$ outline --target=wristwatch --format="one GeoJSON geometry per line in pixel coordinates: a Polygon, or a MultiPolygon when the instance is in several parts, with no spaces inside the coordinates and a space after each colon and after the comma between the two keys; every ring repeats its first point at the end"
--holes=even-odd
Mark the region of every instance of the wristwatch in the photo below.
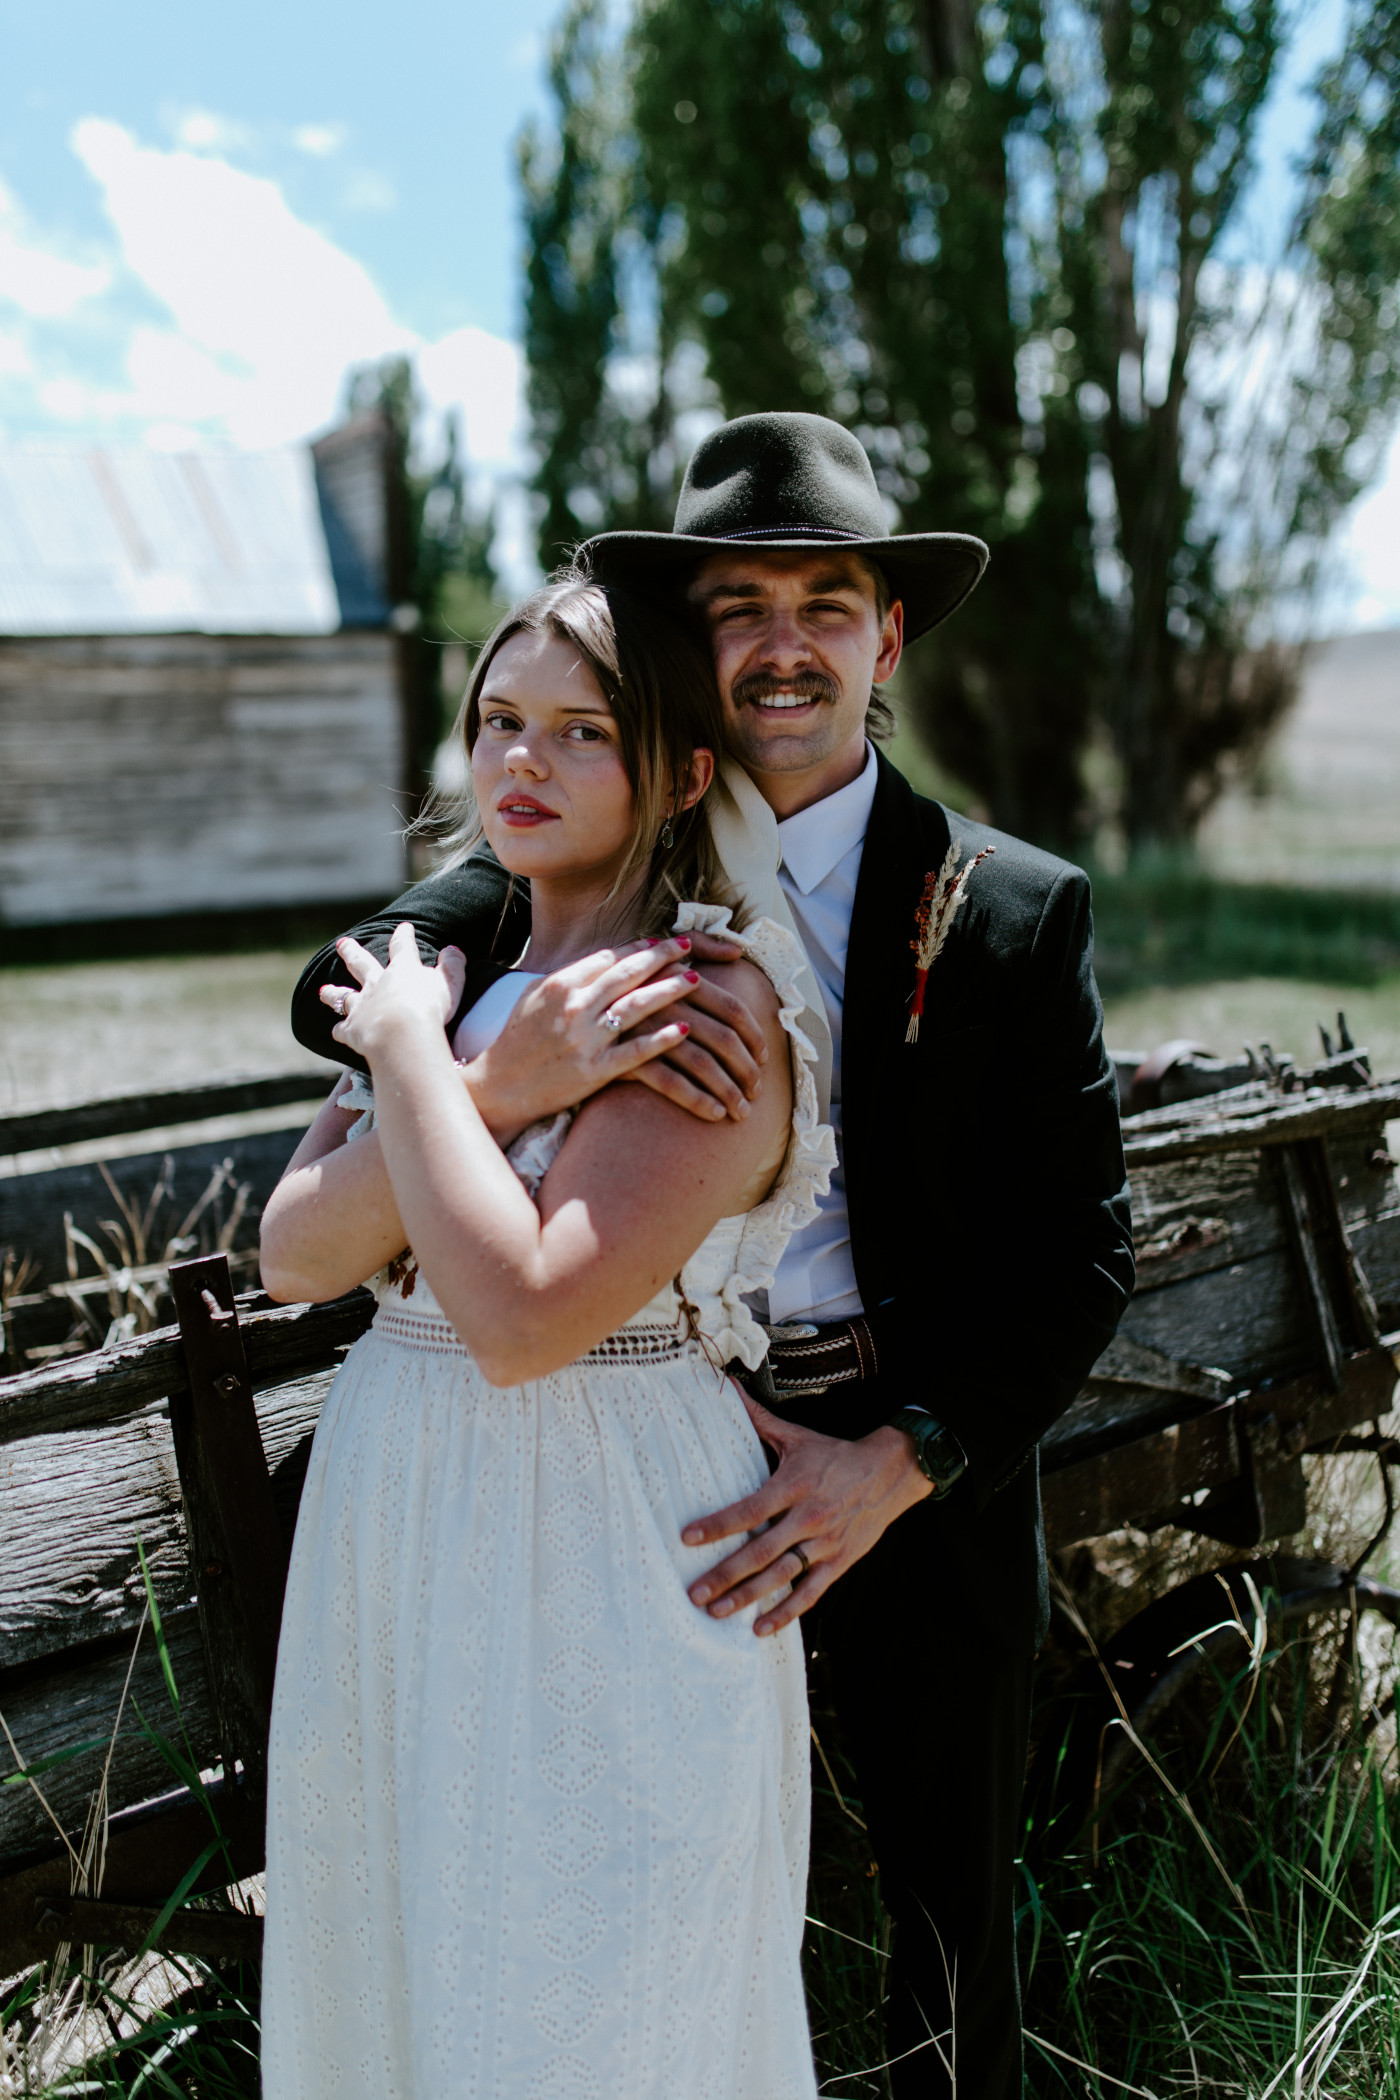
{"type": "Polygon", "coordinates": [[[924,1476],[932,1485],[936,1498],[948,1494],[967,1469],[966,1454],[956,1437],[937,1417],[918,1407],[908,1407],[895,1414],[888,1425],[908,1433],[914,1442],[916,1460],[924,1476]]]}

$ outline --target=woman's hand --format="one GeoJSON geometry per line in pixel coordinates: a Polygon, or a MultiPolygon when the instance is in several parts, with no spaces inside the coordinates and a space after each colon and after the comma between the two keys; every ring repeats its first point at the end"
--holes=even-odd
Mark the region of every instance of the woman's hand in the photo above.
{"type": "Polygon", "coordinates": [[[744,1118],[761,1087],[761,1067],[768,1055],[761,1026],[744,1002],[702,976],[691,963],[734,960],[740,952],[732,942],[699,933],[600,951],[543,978],[524,992],[497,1040],[464,1068],[467,1085],[480,1114],[503,1146],[528,1124],[576,1105],[617,1080],[639,1080],[704,1121],[744,1118]]]}
{"type": "Polygon", "coordinates": [[[460,1002],[465,976],[465,957],[455,946],[443,950],[434,969],[424,968],[411,921],[404,920],[395,929],[390,942],[388,966],[381,966],[365,948],[348,936],[337,942],[337,950],[361,989],[323,988],[322,997],[338,1008],[341,1017],[332,1032],[335,1039],[358,1053],[371,1063],[405,1033],[426,1032],[440,1038],[460,1002]]]}

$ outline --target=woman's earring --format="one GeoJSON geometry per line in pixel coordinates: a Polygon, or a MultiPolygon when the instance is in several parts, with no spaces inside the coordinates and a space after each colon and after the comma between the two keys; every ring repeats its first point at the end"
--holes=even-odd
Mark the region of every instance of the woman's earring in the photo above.
{"type": "Polygon", "coordinates": [[[674,846],[674,835],[672,817],[668,815],[663,825],[660,836],[660,843],[663,848],[669,850],[674,846]]]}

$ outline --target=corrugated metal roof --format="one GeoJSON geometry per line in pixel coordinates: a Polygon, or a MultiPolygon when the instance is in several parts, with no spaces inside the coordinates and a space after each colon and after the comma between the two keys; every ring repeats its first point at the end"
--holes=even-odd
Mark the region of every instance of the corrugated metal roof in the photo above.
{"type": "Polygon", "coordinates": [[[60,452],[0,447],[0,634],[15,636],[180,632],[323,635],[339,629],[341,617],[309,448],[289,447],[263,452],[164,453],[136,448],[104,447],[60,452]]]}

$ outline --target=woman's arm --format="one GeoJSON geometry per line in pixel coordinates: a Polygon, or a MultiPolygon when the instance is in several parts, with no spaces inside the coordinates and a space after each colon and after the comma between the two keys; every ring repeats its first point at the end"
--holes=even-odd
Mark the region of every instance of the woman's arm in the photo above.
{"type": "MultiPolygon", "coordinates": [[[[576,1104],[618,1080],[635,1077],[646,1061],[682,1041],[693,1022],[668,1021],[667,1012],[695,992],[696,971],[685,969],[697,940],[685,936],[601,952],[540,980],[521,999],[495,1044],[469,1064],[455,1068],[496,1142],[504,1148],[527,1125],[576,1104]],[[600,1025],[605,1010],[620,1024],[614,1033],[600,1025]]],[[[335,1297],[371,1276],[407,1244],[375,1131],[346,1147],[350,1119],[336,1107],[342,1084],[298,1148],[264,1213],[262,1270],[265,1289],[286,1301],[335,1297]]],[[[760,1031],[743,1003],[716,983],[702,985],[714,1008],[732,1010],[752,1047],[742,1046],[754,1096],[761,1090],[760,1061],[768,1056],[760,1031]]],[[[444,1006],[460,996],[461,951],[446,949],[439,960],[444,1006]]],[[[748,1116],[747,1094],[726,1077],[736,1116],[748,1116]]],[[[710,1095],[698,1096],[712,1121],[726,1112],[710,1095]]]]}
{"type": "MultiPolygon", "coordinates": [[[[429,965],[451,942],[474,956],[508,959],[518,956],[530,933],[528,882],[511,879],[489,848],[482,845],[467,860],[416,885],[346,935],[382,963],[395,925],[412,921],[421,957],[429,965]]],[[[742,1002],[724,994],[715,984],[704,983],[686,994],[687,1036],[637,1032],[633,1061],[614,1075],[640,1082],[702,1117],[742,1113],[742,1101],[753,1096],[757,1080],[757,1030],[742,1002]]],[[[335,1040],[336,994],[355,984],[335,942],[318,951],[304,970],[292,998],[291,1026],[298,1041],[334,1063],[338,1057],[362,1071],[368,1069],[358,1051],[335,1040]]],[[[521,1114],[522,1099],[532,1088],[531,1076],[518,1077],[507,1060],[499,1056],[481,1075],[474,1090],[489,1119],[520,1117],[515,1128],[583,1097],[573,1093],[550,1109],[533,1103],[521,1114]],[[486,1103],[486,1087],[493,1089],[490,1108],[486,1103]]],[[[698,934],[692,938],[697,960],[733,960],[738,951],[732,941],[698,934]]]]}
{"type": "Polygon", "coordinates": [[[389,970],[377,975],[369,957],[359,958],[369,986],[338,1031],[371,1061],[384,1157],[407,1238],[436,1297],[491,1382],[504,1386],[539,1377],[573,1360],[619,1325],[672,1279],[719,1218],[753,1205],[785,1154],[791,1101],[790,1074],[776,995],[764,974],[745,962],[721,967],[761,1021],[773,1077],[746,1118],[706,1124],[642,1090],[609,1090],[585,1105],[543,1187],[538,1211],[509,1167],[457,1078],[410,928],[395,934],[389,970]]]}
{"type": "MultiPolygon", "coordinates": [[[[509,962],[520,954],[530,932],[528,881],[512,879],[488,847],[482,845],[466,860],[414,885],[392,902],[354,927],[349,936],[383,961],[396,925],[413,921],[424,961],[430,966],[449,944],[460,945],[468,954],[509,962]]],[[[291,999],[291,1028],[298,1041],[321,1057],[367,1070],[361,1055],[334,1040],[335,1010],[320,997],[325,987],[353,988],[354,982],[334,941],[318,951],[304,970],[291,999]]]]}
{"type": "Polygon", "coordinates": [[[342,1295],[371,1277],[407,1245],[377,1131],[347,1143],[355,1112],[345,1113],[337,1103],[351,1081],[344,1076],[302,1139],[264,1209],[260,1233],[260,1269],[264,1290],[283,1303],[322,1302],[342,1295]]]}

